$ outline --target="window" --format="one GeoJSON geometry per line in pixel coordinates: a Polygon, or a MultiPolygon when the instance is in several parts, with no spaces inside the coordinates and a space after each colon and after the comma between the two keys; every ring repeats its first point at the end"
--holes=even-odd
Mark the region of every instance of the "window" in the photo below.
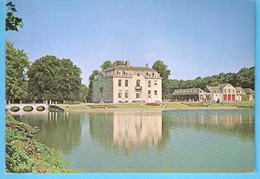
{"type": "Polygon", "coordinates": [[[125,91],[125,98],[128,98],[128,91],[125,91]]]}
{"type": "Polygon", "coordinates": [[[121,98],[122,96],[122,92],[120,90],[118,93],[118,98],[121,98]]]}
{"type": "Polygon", "coordinates": [[[155,87],[157,84],[157,80],[155,80],[154,83],[155,87]]]}
{"type": "Polygon", "coordinates": [[[121,87],[121,79],[119,79],[118,82],[118,87],[121,87]]]}
{"type": "Polygon", "coordinates": [[[157,95],[157,90],[155,90],[154,93],[154,95],[157,95]]]}
{"type": "Polygon", "coordinates": [[[151,90],[148,90],[148,94],[150,95],[151,94],[151,90]]]}
{"type": "Polygon", "coordinates": [[[140,80],[137,80],[136,83],[136,87],[140,87],[140,80]]]}
{"type": "Polygon", "coordinates": [[[128,87],[128,80],[125,80],[125,87],[128,87]]]}
{"type": "Polygon", "coordinates": [[[151,87],[151,81],[149,79],[148,83],[148,87],[151,87]]]}
{"type": "Polygon", "coordinates": [[[140,93],[136,93],[136,98],[139,99],[140,97],[140,93]]]}
{"type": "Polygon", "coordinates": [[[230,94],[230,89],[228,91],[230,94]]]}

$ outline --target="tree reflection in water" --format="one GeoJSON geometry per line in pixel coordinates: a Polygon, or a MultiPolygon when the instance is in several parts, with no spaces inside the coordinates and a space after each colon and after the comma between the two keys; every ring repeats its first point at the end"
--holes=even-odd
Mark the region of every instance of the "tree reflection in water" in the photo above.
{"type": "Polygon", "coordinates": [[[16,116],[15,118],[20,121],[26,122],[35,127],[35,126],[39,127],[40,131],[38,132],[37,137],[40,141],[48,146],[58,150],[66,154],[70,153],[73,149],[75,147],[80,144],[81,134],[81,126],[80,119],[82,114],[78,113],[68,113],[54,112],[50,112],[45,115],[40,115],[20,116],[16,116]]]}

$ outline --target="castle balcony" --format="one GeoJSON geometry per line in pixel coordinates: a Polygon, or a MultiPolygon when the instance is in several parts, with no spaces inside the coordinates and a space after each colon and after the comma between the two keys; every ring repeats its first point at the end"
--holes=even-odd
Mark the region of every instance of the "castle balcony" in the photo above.
{"type": "Polygon", "coordinates": [[[142,86],[137,86],[136,85],[135,90],[142,90],[142,86]]]}

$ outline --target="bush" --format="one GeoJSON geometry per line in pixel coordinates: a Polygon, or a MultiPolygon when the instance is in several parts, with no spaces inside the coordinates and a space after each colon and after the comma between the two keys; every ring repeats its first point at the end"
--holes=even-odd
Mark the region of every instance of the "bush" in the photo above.
{"type": "Polygon", "coordinates": [[[146,103],[146,105],[151,106],[160,106],[160,103],[146,103]]]}
{"type": "Polygon", "coordinates": [[[36,140],[35,136],[39,130],[37,127],[31,127],[30,125],[20,122],[16,121],[8,112],[6,118],[6,172],[9,173],[70,173],[72,172],[68,167],[67,163],[64,160],[61,154],[57,151],[51,148],[50,148],[36,140]]]}

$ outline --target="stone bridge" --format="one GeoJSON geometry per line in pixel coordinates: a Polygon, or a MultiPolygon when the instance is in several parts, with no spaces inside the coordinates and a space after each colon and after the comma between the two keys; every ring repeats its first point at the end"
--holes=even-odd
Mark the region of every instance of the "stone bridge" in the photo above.
{"type": "Polygon", "coordinates": [[[20,112],[24,113],[23,112],[27,113],[30,112],[28,113],[35,112],[39,112],[48,111],[49,107],[49,104],[41,103],[33,103],[29,104],[23,103],[16,103],[18,104],[14,103],[16,104],[6,104],[6,110],[10,112],[11,114],[16,113],[22,113],[20,112]],[[30,107],[33,109],[29,111],[25,111],[24,108],[26,107],[30,107]],[[20,109],[16,111],[14,111],[10,110],[14,107],[18,107],[20,109]],[[44,110],[42,111],[37,110],[38,107],[44,107],[44,110]]]}

